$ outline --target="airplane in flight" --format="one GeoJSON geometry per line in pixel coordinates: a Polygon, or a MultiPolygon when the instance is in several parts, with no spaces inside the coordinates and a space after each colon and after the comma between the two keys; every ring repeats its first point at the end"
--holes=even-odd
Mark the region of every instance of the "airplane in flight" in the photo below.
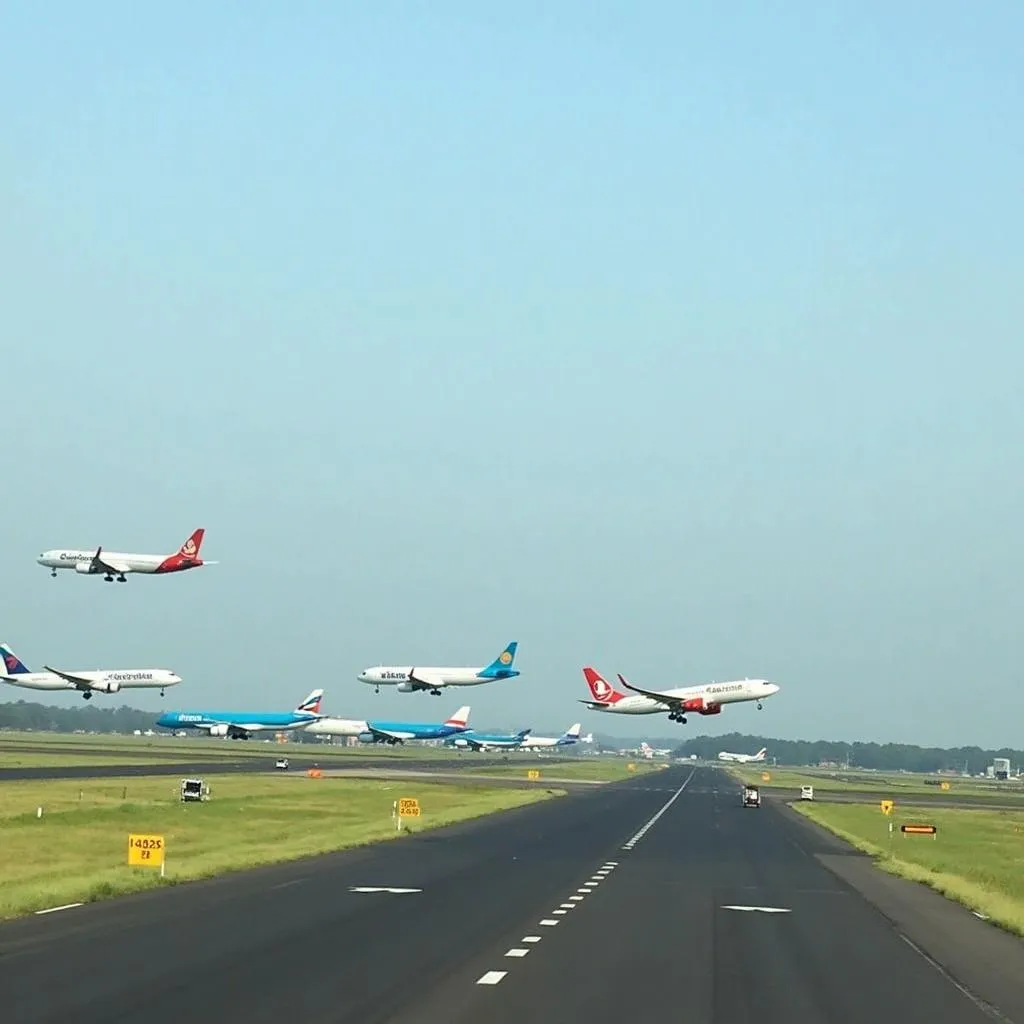
{"type": "Polygon", "coordinates": [[[548,737],[527,735],[518,749],[527,750],[538,750],[573,745],[579,742],[592,742],[592,736],[588,734],[587,738],[581,738],[581,723],[575,723],[559,737],[548,737]]]}
{"type": "Polygon", "coordinates": [[[159,688],[163,697],[165,688],[181,683],[181,677],[166,669],[136,669],[65,671],[46,666],[42,672],[30,670],[18,657],[7,643],[2,643],[0,648],[3,664],[0,680],[15,686],[39,690],[75,690],[81,692],[84,699],[89,700],[95,693],[112,694],[128,688],[159,688]]]}
{"type": "Polygon", "coordinates": [[[352,720],[325,716],[306,726],[305,732],[313,735],[356,736],[363,742],[372,743],[404,744],[406,740],[418,740],[441,739],[467,731],[471,706],[462,706],[443,723],[422,723],[376,720],[352,720]]]}
{"type": "Polygon", "coordinates": [[[469,749],[475,752],[491,749],[520,749],[531,730],[525,729],[513,734],[484,733],[472,731],[468,731],[448,737],[445,741],[445,746],[451,746],[461,749],[469,749]]]}
{"type": "Polygon", "coordinates": [[[754,755],[723,751],[719,752],[718,759],[722,761],[743,763],[760,762],[765,760],[767,752],[766,748],[762,748],[754,755]]]}
{"type": "Polygon", "coordinates": [[[512,641],[492,663],[482,668],[380,666],[364,669],[357,677],[359,681],[375,686],[375,692],[380,693],[380,685],[395,686],[399,692],[427,691],[436,696],[440,696],[442,688],[452,686],[472,686],[517,676],[521,673],[513,667],[518,642],[512,641]]]}
{"type": "Polygon", "coordinates": [[[126,573],[157,574],[170,574],[217,563],[203,560],[199,556],[205,530],[199,527],[181,546],[176,553],[168,555],[109,552],[104,553],[100,546],[94,552],[90,550],[54,549],[42,552],[37,559],[37,563],[51,569],[51,576],[56,577],[58,570],[73,570],[77,573],[87,575],[103,575],[106,581],[126,582],[126,573]]]}
{"type": "Polygon", "coordinates": [[[715,715],[720,713],[724,704],[755,701],[759,710],[763,708],[762,701],[781,690],[777,684],[761,679],[749,679],[676,688],[664,691],[653,691],[633,686],[619,673],[617,677],[621,685],[636,695],[628,695],[617,690],[588,665],[583,671],[593,699],[579,701],[592,710],[622,714],[649,714],[667,712],[670,720],[686,724],[685,714],[715,715]]]}
{"type": "Polygon", "coordinates": [[[298,729],[324,717],[319,713],[324,690],[316,689],[291,712],[180,711],[165,712],[154,723],[159,727],[170,730],[196,730],[205,732],[209,735],[234,739],[248,740],[255,733],[267,731],[277,732],[298,729]]]}

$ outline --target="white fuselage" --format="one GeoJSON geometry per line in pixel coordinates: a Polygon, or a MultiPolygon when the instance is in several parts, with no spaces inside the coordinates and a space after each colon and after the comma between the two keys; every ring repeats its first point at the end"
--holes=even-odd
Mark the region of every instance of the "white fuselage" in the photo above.
{"type": "MultiPolygon", "coordinates": [[[[778,686],[765,680],[739,680],[658,691],[663,696],[675,701],[702,700],[706,703],[722,705],[750,701],[761,701],[778,692],[778,686]]],[[[613,703],[587,702],[593,710],[621,714],[651,714],[664,712],[669,709],[666,704],[652,698],[638,694],[631,694],[613,703]]]]}
{"type": "Polygon", "coordinates": [[[519,747],[524,750],[548,748],[560,746],[567,746],[580,741],[578,738],[532,736],[527,736],[519,747]]]}
{"type": "Polygon", "coordinates": [[[349,737],[353,736],[357,737],[370,731],[368,723],[364,720],[355,720],[327,717],[315,721],[306,726],[304,731],[311,734],[349,737]]]}
{"type": "Polygon", "coordinates": [[[455,667],[381,666],[366,669],[358,675],[359,681],[376,686],[408,686],[414,682],[421,682],[422,686],[442,687],[478,685],[495,680],[480,675],[481,668],[455,667]]]}
{"type": "Polygon", "coordinates": [[[718,753],[718,759],[722,761],[743,763],[760,762],[766,759],[764,754],[756,755],[739,754],[723,751],[718,753]]]}
{"type": "MultiPolygon", "coordinates": [[[[118,565],[119,571],[137,573],[155,573],[161,565],[167,561],[168,555],[111,552],[102,551],[102,560],[118,565]]],[[[89,565],[96,553],[95,549],[88,551],[65,549],[54,549],[42,553],[37,560],[38,564],[54,570],[74,570],[79,566],[83,567],[80,571],[85,572],[84,566],[89,565]]]]}
{"type": "Polygon", "coordinates": [[[162,689],[181,683],[181,677],[166,669],[121,669],[117,670],[103,670],[75,671],[67,673],[83,681],[88,687],[79,686],[53,672],[35,672],[0,675],[0,681],[16,686],[38,690],[79,690],[87,688],[103,693],[115,693],[123,689],[140,688],[157,688],[162,689]]]}

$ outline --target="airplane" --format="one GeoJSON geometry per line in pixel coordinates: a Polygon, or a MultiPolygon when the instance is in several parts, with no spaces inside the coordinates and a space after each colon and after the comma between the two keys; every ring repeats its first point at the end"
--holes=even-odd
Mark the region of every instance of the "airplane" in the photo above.
{"type": "Polygon", "coordinates": [[[421,667],[380,666],[364,669],[357,677],[359,681],[375,686],[375,692],[379,693],[381,685],[395,685],[399,692],[429,691],[432,695],[440,696],[442,687],[476,685],[517,676],[521,673],[512,667],[517,649],[517,642],[513,641],[491,664],[481,668],[421,667]]]}
{"type": "Polygon", "coordinates": [[[757,753],[753,755],[733,753],[725,751],[719,752],[718,759],[722,761],[746,763],[764,761],[766,757],[767,749],[762,747],[757,753]]]}
{"type": "Polygon", "coordinates": [[[300,728],[323,717],[319,712],[324,690],[316,689],[291,712],[172,711],[162,714],[154,723],[159,727],[171,730],[191,729],[205,731],[208,735],[247,740],[255,733],[266,731],[286,731],[300,728]]]}
{"type": "Polygon", "coordinates": [[[575,723],[559,737],[527,736],[520,745],[521,750],[535,750],[572,745],[578,742],[592,742],[592,736],[581,739],[581,723],[575,723]]]}
{"type": "Polygon", "coordinates": [[[593,699],[579,701],[592,710],[623,714],[649,714],[667,712],[670,720],[686,724],[686,713],[713,715],[720,713],[724,704],[751,701],[756,701],[758,710],[763,709],[762,701],[780,690],[778,685],[762,679],[732,681],[677,688],[664,691],[653,691],[633,686],[620,674],[616,675],[622,686],[634,692],[636,697],[619,692],[591,667],[587,666],[583,671],[593,699]]]}
{"type": "Polygon", "coordinates": [[[497,734],[468,731],[448,737],[445,741],[445,745],[463,749],[467,748],[477,752],[488,749],[519,749],[531,730],[525,729],[513,734],[497,734]]]}
{"type": "Polygon", "coordinates": [[[51,569],[51,576],[56,577],[58,569],[73,570],[77,573],[87,575],[103,574],[105,581],[126,582],[126,573],[165,574],[183,571],[217,563],[202,560],[199,556],[205,530],[199,527],[181,546],[176,553],[168,555],[104,552],[101,545],[95,552],[88,550],[54,549],[42,552],[37,559],[37,563],[51,569]]]}
{"type": "Polygon", "coordinates": [[[430,739],[439,739],[467,731],[471,706],[462,706],[443,723],[417,723],[376,720],[368,721],[334,718],[325,716],[306,726],[305,732],[314,735],[356,736],[363,742],[374,743],[402,744],[409,739],[425,740],[430,739]]]}
{"type": "Polygon", "coordinates": [[[32,671],[22,662],[6,643],[1,643],[0,648],[3,664],[0,680],[15,686],[39,690],[78,690],[86,700],[91,699],[94,693],[114,694],[125,688],[159,688],[163,697],[165,688],[180,683],[182,678],[167,669],[137,669],[65,671],[46,666],[42,672],[32,671]]]}

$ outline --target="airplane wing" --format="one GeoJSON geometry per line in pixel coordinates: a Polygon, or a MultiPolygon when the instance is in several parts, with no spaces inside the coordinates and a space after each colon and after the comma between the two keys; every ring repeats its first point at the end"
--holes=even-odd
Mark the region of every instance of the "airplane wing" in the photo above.
{"type": "Polygon", "coordinates": [[[399,741],[416,738],[414,733],[407,731],[381,729],[368,723],[368,729],[370,733],[376,737],[399,741]]]}
{"type": "Polygon", "coordinates": [[[425,688],[434,689],[440,688],[446,685],[440,678],[417,669],[413,668],[410,673],[410,681],[425,688]]]}
{"type": "Polygon", "coordinates": [[[101,572],[122,574],[129,571],[129,567],[116,561],[101,558],[102,547],[98,547],[96,554],[91,558],[91,565],[92,571],[97,573],[101,572]]]}
{"type": "Polygon", "coordinates": [[[93,688],[93,684],[88,680],[45,665],[43,669],[56,675],[75,686],[78,690],[88,690],[93,688]]]}
{"type": "Polygon", "coordinates": [[[681,706],[683,702],[682,698],[669,697],[656,691],[652,691],[636,687],[629,683],[620,673],[616,675],[621,684],[628,689],[661,703],[665,704],[667,708],[675,708],[681,706]]]}

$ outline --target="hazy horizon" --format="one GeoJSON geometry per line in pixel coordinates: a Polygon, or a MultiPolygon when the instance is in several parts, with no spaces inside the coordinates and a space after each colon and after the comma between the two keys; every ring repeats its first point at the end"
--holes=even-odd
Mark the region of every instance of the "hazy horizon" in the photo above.
{"type": "MultiPolygon", "coordinates": [[[[467,702],[476,721],[606,731],[630,738],[736,732],[994,748],[1020,746],[1024,475],[1022,210],[1024,73],[1018,53],[1024,18],[1020,5],[798,3],[783,10],[699,3],[477,5],[453,0],[417,10],[385,1],[370,8],[177,4],[172,15],[113,1],[96,7],[7,5],[0,12],[0,88],[6,112],[0,190],[7,216],[0,240],[7,499],[0,510],[8,604],[0,634],[31,668],[169,667],[185,679],[165,696],[130,693],[139,708],[289,708],[321,684],[326,712],[344,717],[443,718],[467,702]],[[686,725],[586,711],[582,665],[652,688],[761,676],[783,687],[758,713],[750,703],[686,725]],[[59,546],[171,553],[200,525],[213,567],[116,585],[36,566],[38,552],[59,546]],[[354,677],[369,664],[485,665],[515,638],[520,678],[434,696],[374,691],[354,677]]],[[[10,687],[0,698],[50,702],[51,695],[10,687]]]]}

